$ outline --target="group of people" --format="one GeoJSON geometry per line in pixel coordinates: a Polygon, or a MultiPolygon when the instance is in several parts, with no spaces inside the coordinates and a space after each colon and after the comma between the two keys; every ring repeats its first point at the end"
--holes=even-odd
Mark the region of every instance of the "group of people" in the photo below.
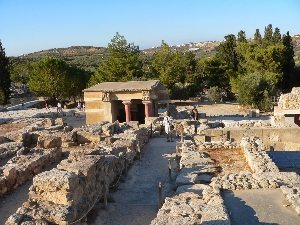
{"type": "MultiPolygon", "coordinates": [[[[173,117],[171,116],[169,111],[167,111],[166,115],[164,117],[162,124],[164,126],[165,132],[167,136],[167,142],[173,141],[173,134],[174,126],[173,117]]],[[[199,114],[197,109],[195,105],[191,112],[191,119],[195,121],[198,121],[199,117],[199,114]]],[[[197,133],[197,124],[195,124],[195,133],[197,133]]]]}
{"type": "Polygon", "coordinates": [[[85,104],[86,103],[82,102],[79,101],[77,105],[77,109],[80,111],[85,111],[85,104]]]}

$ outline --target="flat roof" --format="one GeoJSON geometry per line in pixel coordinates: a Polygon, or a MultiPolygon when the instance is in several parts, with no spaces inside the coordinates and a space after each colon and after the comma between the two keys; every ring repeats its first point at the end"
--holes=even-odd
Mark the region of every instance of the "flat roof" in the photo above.
{"type": "Polygon", "coordinates": [[[83,92],[99,92],[97,91],[104,92],[110,92],[129,91],[136,91],[151,90],[159,86],[165,87],[161,84],[159,80],[150,80],[148,81],[137,81],[117,82],[106,82],[100,83],[89,88],[83,90],[83,92]]]}

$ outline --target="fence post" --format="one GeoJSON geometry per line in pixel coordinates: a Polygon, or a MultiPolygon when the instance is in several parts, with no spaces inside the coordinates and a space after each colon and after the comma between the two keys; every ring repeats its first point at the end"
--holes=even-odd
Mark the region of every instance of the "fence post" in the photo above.
{"type": "Polygon", "coordinates": [[[162,194],[162,182],[160,181],[158,185],[158,206],[160,209],[163,203],[162,194]]]}
{"type": "Polygon", "coordinates": [[[169,158],[168,160],[168,168],[169,176],[169,180],[172,180],[172,171],[171,162],[169,158]]]}

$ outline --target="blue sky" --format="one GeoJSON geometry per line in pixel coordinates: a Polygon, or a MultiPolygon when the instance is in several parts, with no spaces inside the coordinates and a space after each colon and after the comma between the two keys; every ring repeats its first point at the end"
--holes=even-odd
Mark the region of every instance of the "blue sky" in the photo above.
{"type": "Polygon", "coordinates": [[[117,31],[126,37],[128,41],[139,45],[141,49],[160,45],[162,39],[171,44],[176,44],[212,40],[222,40],[224,36],[230,33],[236,34],[241,29],[245,30],[248,37],[252,36],[256,28],[259,28],[262,34],[265,26],[270,23],[275,27],[279,27],[282,33],[288,31],[292,34],[300,34],[300,0],[294,0],[163,0],[33,0],[0,0],[0,38],[8,56],[14,56],[46,49],[81,45],[106,46],[117,31]]]}

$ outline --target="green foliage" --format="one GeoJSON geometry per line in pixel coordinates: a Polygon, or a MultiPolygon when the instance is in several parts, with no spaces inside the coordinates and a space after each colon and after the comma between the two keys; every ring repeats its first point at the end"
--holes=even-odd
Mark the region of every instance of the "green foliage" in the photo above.
{"type": "Polygon", "coordinates": [[[26,62],[15,62],[12,64],[11,71],[11,80],[16,83],[27,83],[28,81],[31,68],[31,64],[26,62]]]}
{"type": "Polygon", "coordinates": [[[219,87],[215,86],[214,87],[210,87],[208,91],[208,96],[209,100],[216,103],[216,102],[220,102],[222,97],[221,90],[219,87]]]}
{"type": "Polygon", "coordinates": [[[265,28],[264,35],[263,40],[263,42],[262,40],[264,46],[267,46],[273,43],[273,31],[272,24],[270,24],[266,27],[265,28]]]}
{"type": "Polygon", "coordinates": [[[31,72],[30,72],[28,84],[31,91],[35,93],[40,96],[45,96],[45,97],[62,99],[65,98],[75,97],[81,94],[82,89],[86,86],[86,73],[82,70],[68,64],[62,60],[54,58],[47,58],[34,63],[33,63],[31,72]]]}
{"type": "Polygon", "coordinates": [[[1,40],[0,42],[0,104],[7,104],[9,99],[11,82],[10,76],[10,72],[9,61],[8,57],[6,57],[5,50],[2,46],[1,40]]]}
{"type": "Polygon", "coordinates": [[[160,50],[153,55],[153,59],[151,65],[151,72],[153,77],[157,77],[167,88],[172,89],[176,83],[180,83],[184,84],[187,81],[191,81],[194,75],[196,66],[195,55],[189,52],[183,53],[178,51],[174,51],[163,41],[160,50]]]}
{"type": "Polygon", "coordinates": [[[224,87],[228,87],[229,85],[229,80],[228,75],[226,72],[226,67],[219,58],[215,57],[210,57],[212,58],[207,58],[201,59],[198,61],[197,68],[197,83],[201,83],[206,87],[211,87],[216,86],[221,88],[224,87]]]}
{"type": "Polygon", "coordinates": [[[271,101],[271,97],[274,90],[274,86],[273,86],[271,81],[266,78],[266,77],[252,73],[241,75],[240,75],[237,80],[237,90],[238,94],[237,98],[238,102],[242,105],[248,106],[252,106],[258,108],[262,110],[269,110],[272,108],[271,101]]]}
{"type": "Polygon", "coordinates": [[[89,83],[92,85],[102,82],[106,82],[127,81],[138,78],[142,77],[142,65],[141,61],[139,57],[140,53],[139,48],[133,44],[128,44],[125,38],[118,33],[116,34],[108,45],[108,53],[109,53],[108,57],[101,62],[95,74],[91,78],[89,83]]]}
{"type": "Polygon", "coordinates": [[[256,31],[254,35],[254,43],[257,45],[261,45],[262,43],[262,37],[260,33],[259,29],[256,29],[256,31]]]}
{"type": "Polygon", "coordinates": [[[216,55],[227,67],[229,71],[236,72],[238,69],[238,56],[236,50],[236,46],[237,44],[235,35],[231,34],[226,36],[225,37],[225,41],[220,44],[217,49],[217,53],[216,55]]]}
{"type": "Polygon", "coordinates": [[[241,30],[238,34],[237,42],[247,42],[246,35],[245,31],[241,30]]]}

